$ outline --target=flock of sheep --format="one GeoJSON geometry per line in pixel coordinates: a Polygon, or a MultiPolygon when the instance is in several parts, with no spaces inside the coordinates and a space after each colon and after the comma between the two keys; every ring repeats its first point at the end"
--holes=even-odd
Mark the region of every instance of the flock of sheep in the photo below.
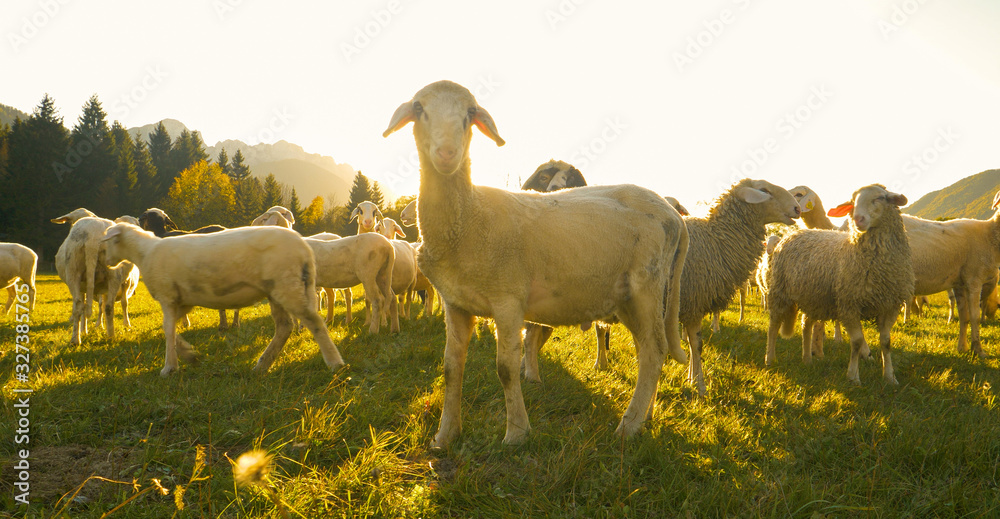
{"type": "MultiPolygon", "coordinates": [[[[637,385],[616,432],[631,436],[651,416],[658,378],[667,356],[688,365],[688,379],[703,396],[706,390],[701,358],[703,318],[721,311],[751,279],[759,286],[770,315],[765,363],[774,364],[776,335],[791,337],[798,313],[803,313],[802,361],[822,355],[826,320],[843,326],[852,347],[847,377],[859,383],[858,361],[869,354],[860,322],[876,321],[885,381],[894,385],[890,333],[902,307],[919,310],[915,297],[950,290],[957,306],[960,330],[958,349],[984,356],[979,337],[980,305],[996,290],[1000,260],[1000,219],[933,222],[900,213],[907,198],[877,185],[864,186],[828,214],[848,217],[845,229],[835,230],[815,192],[802,185],[789,191],[762,180],[743,179],[720,196],[705,218],[693,217],[675,200],[634,185],[588,186],[579,170],[558,160],[543,164],[518,192],[472,185],[469,151],[473,125],[501,147],[504,143],[491,116],[464,87],[444,80],[427,86],[395,111],[384,137],[412,123],[421,169],[419,197],[401,215],[402,225],[419,225],[422,243],[402,242],[403,229],[369,202],[360,203],[350,217],[358,223],[358,235],[343,237],[327,233],[304,238],[291,229],[295,220],[286,208],[274,207],[243,228],[208,227],[182,232],[159,208],[111,222],[81,208],[51,221],[72,225],[56,255],[56,268],[72,295],[71,343],[79,344],[96,300],[109,338],[114,338],[113,305],[119,300],[128,326],[128,302],[141,276],[153,298],[161,305],[166,346],[162,376],[178,369],[178,355],[188,361],[197,353],[176,331],[193,306],[220,309],[220,328],[228,327],[225,310],[237,309],[268,299],[276,333],[254,367],[266,372],[299,322],[313,335],[328,367],[335,370],[345,364],[320,315],[318,289],[328,298],[327,322],[331,322],[335,291],[340,289],[347,304],[346,322],[351,322],[351,286],[364,285],[369,330],[376,334],[383,324],[395,332],[416,290],[426,294],[424,315],[431,315],[435,293],[439,294],[447,328],[444,361],[445,394],[440,425],[432,446],[444,448],[461,433],[462,375],[476,316],[494,319],[497,341],[497,373],[504,390],[507,416],[505,443],[521,443],[530,430],[519,373],[529,380],[540,380],[537,355],[555,326],[594,326],[597,333],[597,369],[605,369],[610,324],[621,322],[633,336],[638,363],[637,385]],[[800,216],[806,227],[779,240],[765,235],[769,223],[793,224],[800,216]],[[681,330],[689,343],[689,354],[681,346],[681,330]],[[588,236],[588,240],[565,240],[565,236],[588,236]]],[[[27,285],[33,307],[36,255],[19,244],[0,244],[0,286],[8,287],[7,313],[13,300],[16,279],[27,285]]]]}

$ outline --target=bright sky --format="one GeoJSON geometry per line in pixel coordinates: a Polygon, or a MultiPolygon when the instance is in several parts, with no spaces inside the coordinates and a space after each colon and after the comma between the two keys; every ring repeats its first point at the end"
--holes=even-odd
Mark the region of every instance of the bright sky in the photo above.
{"type": "Polygon", "coordinates": [[[543,162],[555,157],[576,164],[591,184],[635,183],[676,198],[693,210],[739,177],[763,178],[783,186],[810,185],[831,208],[861,185],[881,181],[912,200],[982,170],[1000,167],[1000,4],[994,0],[718,0],[702,2],[614,2],[591,0],[513,0],[502,2],[375,0],[344,2],[266,2],[259,0],[176,0],[169,2],[18,0],[0,6],[0,59],[6,80],[0,83],[0,102],[29,112],[48,91],[71,126],[88,96],[97,93],[110,117],[133,127],[172,117],[199,131],[209,145],[232,137],[253,143],[286,140],[352,165],[398,194],[416,193],[418,180],[410,131],[380,137],[394,109],[427,83],[446,78],[468,86],[494,118],[507,146],[498,148],[477,132],[472,149],[474,183],[515,188],[543,162]]]}

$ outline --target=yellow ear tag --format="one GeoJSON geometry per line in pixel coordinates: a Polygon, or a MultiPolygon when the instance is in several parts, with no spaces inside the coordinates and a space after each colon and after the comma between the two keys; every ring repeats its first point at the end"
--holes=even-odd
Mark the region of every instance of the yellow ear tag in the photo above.
{"type": "Polygon", "coordinates": [[[813,204],[810,200],[806,205],[806,210],[807,212],[812,210],[814,205],[813,204]]]}

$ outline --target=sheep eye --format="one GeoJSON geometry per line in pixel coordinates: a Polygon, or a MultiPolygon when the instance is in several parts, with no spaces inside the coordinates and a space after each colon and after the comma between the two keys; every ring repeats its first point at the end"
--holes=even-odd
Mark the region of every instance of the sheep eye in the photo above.
{"type": "Polygon", "coordinates": [[[422,106],[420,102],[414,102],[413,105],[413,111],[414,115],[418,118],[423,114],[423,110],[422,106]]]}

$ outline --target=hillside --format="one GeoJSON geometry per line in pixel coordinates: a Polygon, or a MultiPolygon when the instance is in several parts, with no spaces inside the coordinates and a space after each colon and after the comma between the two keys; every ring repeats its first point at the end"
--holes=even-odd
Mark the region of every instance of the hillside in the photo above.
{"type": "MultiPolygon", "coordinates": [[[[176,139],[183,131],[189,129],[181,122],[174,119],[162,119],[162,123],[172,139],[176,139]]],[[[149,136],[160,122],[157,122],[128,130],[133,139],[140,138],[148,143],[149,136]]]]}
{"type": "Polygon", "coordinates": [[[965,178],[943,189],[928,193],[912,204],[902,210],[906,213],[928,219],[947,218],[964,218],[987,219],[991,217],[994,212],[991,208],[994,196],[1000,188],[1000,169],[992,169],[965,178]]]}
{"type": "Polygon", "coordinates": [[[6,105],[0,104],[0,126],[5,125],[13,125],[14,121],[19,118],[25,121],[30,115],[17,109],[6,105]]]}
{"type": "Polygon", "coordinates": [[[253,175],[263,180],[268,174],[273,174],[278,181],[296,189],[296,193],[303,206],[308,205],[311,200],[317,196],[323,196],[328,204],[346,203],[349,198],[351,183],[339,177],[333,173],[321,167],[299,159],[284,159],[277,161],[258,163],[251,166],[253,175]]]}

